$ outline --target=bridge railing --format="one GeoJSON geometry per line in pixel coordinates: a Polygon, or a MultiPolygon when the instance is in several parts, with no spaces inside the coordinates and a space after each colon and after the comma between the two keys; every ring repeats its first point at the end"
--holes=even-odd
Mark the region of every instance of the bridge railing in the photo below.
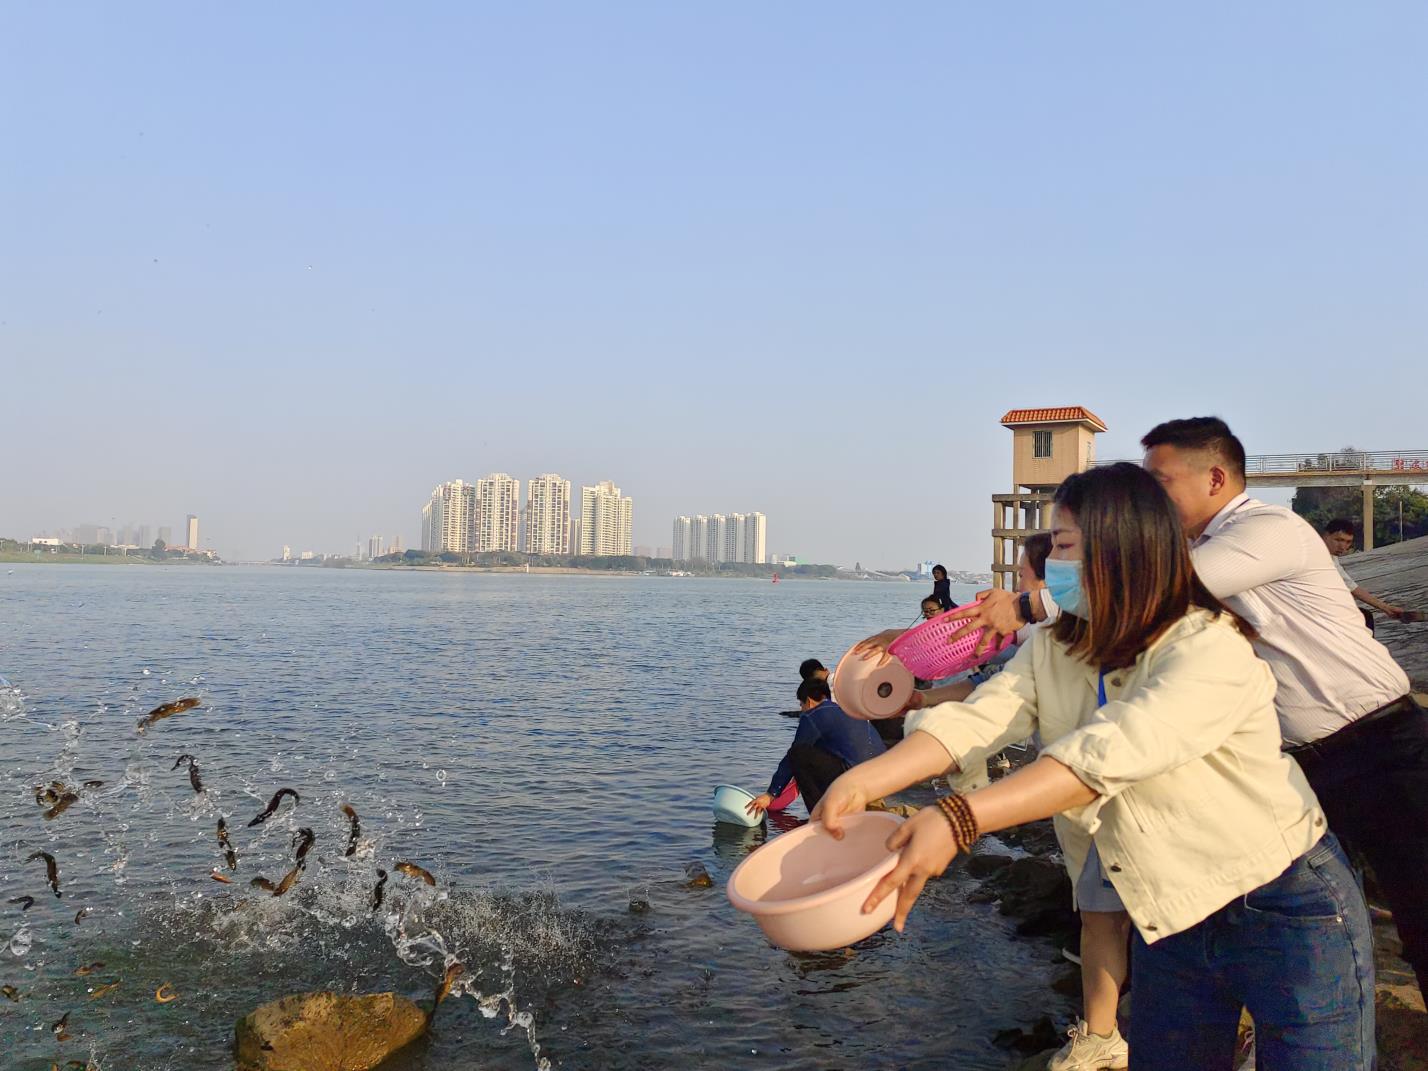
{"type": "MultiPolygon", "coordinates": [[[[1381,473],[1423,472],[1428,480],[1428,450],[1374,451],[1341,451],[1330,452],[1256,455],[1246,456],[1246,476],[1304,473],[1381,473]]],[[[1113,461],[1097,462],[1097,467],[1117,463],[1113,461]]]]}

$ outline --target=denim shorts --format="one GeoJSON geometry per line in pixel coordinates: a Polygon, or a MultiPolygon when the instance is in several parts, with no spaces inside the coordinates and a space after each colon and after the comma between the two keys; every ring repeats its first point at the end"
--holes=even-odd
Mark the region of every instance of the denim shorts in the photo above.
{"type": "Polygon", "coordinates": [[[1075,886],[1076,908],[1081,911],[1104,912],[1125,912],[1125,906],[1106,874],[1102,866],[1094,840],[1075,886]]]}

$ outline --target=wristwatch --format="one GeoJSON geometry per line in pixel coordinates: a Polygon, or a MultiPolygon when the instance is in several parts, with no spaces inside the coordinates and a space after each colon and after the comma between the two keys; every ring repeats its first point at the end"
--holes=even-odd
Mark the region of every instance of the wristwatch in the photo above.
{"type": "Polygon", "coordinates": [[[1019,596],[1017,602],[1017,611],[1020,618],[1028,625],[1034,623],[1034,618],[1031,603],[1031,597],[1029,592],[1022,592],[1019,596]]]}

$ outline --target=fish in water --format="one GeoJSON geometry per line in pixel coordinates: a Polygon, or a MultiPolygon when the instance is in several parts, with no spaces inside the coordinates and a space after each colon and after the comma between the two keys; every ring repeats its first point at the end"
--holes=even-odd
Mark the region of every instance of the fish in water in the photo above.
{"type": "Polygon", "coordinates": [[[248,824],[250,828],[262,824],[276,811],[285,795],[290,795],[294,800],[295,805],[300,802],[300,796],[296,791],[290,788],[285,787],[278,790],[274,795],[263,812],[258,815],[248,824]]]}
{"type": "Polygon", "coordinates": [[[254,887],[261,888],[270,892],[275,892],[276,886],[272,881],[261,876],[253,878],[250,882],[250,887],[254,887]]]}
{"type": "Polygon", "coordinates": [[[228,884],[232,883],[231,879],[215,869],[210,874],[211,879],[217,882],[228,884]]]}
{"type": "Polygon", "coordinates": [[[302,864],[298,864],[286,874],[273,891],[273,896],[277,897],[285,894],[295,884],[304,868],[302,864]]]}
{"type": "Polygon", "coordinates": [[[82,787],[86,789],[96,789],[103,786],[106,783],[102,780],[88,780],[84,782],[82,787]]]}
{"type": "Polygon", "coordinates": [[[342,808],[343,813],[349,818],[351,823],[348,845],[344,857],[353,857],[357,850],[360,833],[360,824],[357,812],[350,804],[344,804],[342,808]]]}
{"type": "Polygon", "coordinates": [[[402,861],[395,865],[396,870],[411,877],[420,879],[428,885],[435,886],[436,882],[430,872],[413,863],[402,861]]]}
{"type": "Polygon", "coordinates": [[[295,861],[301,864],[315,840],[315,832],[310,828],[303,827],[298,830],[293,842],[296,852],[295,861]]]}
{"type": "Polygon", "coordinates": [[[196,697],[187,697],[175,701],[163,704],[153,709],[137,723],[137,728],[141,733],[150,726],[159,721],[178,713],[192,709],[200,705],[201,700],[196,697]]]}
{"type": "Polygon", "coordinates": [[[58,899],[62,895],[59,887],[57,863],[53,856],[43,851],[37,851],[28,856],[25,862],[31,862],[37,859],[43,859],[46,865],[48,882],[58,899]]]}
{"type": "Polygon", "coordinates": [[[238,867],[237,855],[231,844],[225,819],[220,816],[217,827],[217,837],[220,844],[224,849],[226,861],[230,870],[236,871],[238,867]]]}
{"type": "Polygon", "coordinates": [[[380,908],[383,900],[383,890],[388,878],[388,872],[378,867],[377,871],[378,877],[373,893],[372,911],[380,908]]]}
{"type": "Polygon", "coordinates": [[[9,1001],[18,1003],[20,999],[20,992],[13,986],[8,984],[0,987],[0,994],[3,994],[9,1001]]]}
{"type": "Polygon", "coordinates": [[[34,786],[35,800],[37,805],[47,807],[56,803],[68,789],[66,785],[59,781],[53,781],[47,786],[34,786]]]}
{"type": "Polygon", "coordinates": [[[178,757],[171,769],[176,771],[185,761],[188,765],[189,778],[195,793],[203,793],[203,787],[195,757],[189,754],[185,754],[178,757]]]}
{"type": "Polygon", "coordinates": [[[433,1015],[435,1010],[448,996],[456,979],[466,971],[464,965],[458,962],[453,962],[446,969],[443,977],[439,983],[435,995],[435,1000],[433,1006],[433,1015]]]}
{"type": "Polygon", "coordinates": [[[77,976],[83,977],[103,968],[104,962],[96,962],[83,967],[77,968],[74,973],[77,976]]]}
{"type": "Polygon", "coordinates": [[[10,899],[7,903],[14,904],[22,904],[21,908],[22,912],[30,909],[35,902],[34,897],[27,895],[23,895],[18,897],[10,899]]]}
{"type": "Polygon", "coordinates": [[[168,1003],[178,999],[178,995],[172,989],[170,983],[164,983],[155,991],[155,998],[158,1003],[168,1003]]]}
{"type": "Polygon", "coordinates": [[[61,795],[52,807],[44,813],[44,820],[52,820],[66,811],[71,805],[80,799],[76,793],[67,791],[61,795]]]}
{"type": "Polygon", "coordinates": [[[74,921],[75,925],[79,925],[82,920],[85,917],[90,913],[90,909],[86,908],[82,908],[75,914],[74,921]]]}
{"type": "Polygon", "coordinates": [[[69,1040],[71,1036],[66,1030],[69,1017],[69,1013],[67,1011],[58,1021],[51,1025],[52,1032],[58,1041],[62,1041],[69,1040]]]}
{"type": "Polygon", "coordinates": [[[88,995],[88,999],[93,1000],[113,991],[119,987],[121,981],[117,981],[101,986],[95,989],[88,995]]]}

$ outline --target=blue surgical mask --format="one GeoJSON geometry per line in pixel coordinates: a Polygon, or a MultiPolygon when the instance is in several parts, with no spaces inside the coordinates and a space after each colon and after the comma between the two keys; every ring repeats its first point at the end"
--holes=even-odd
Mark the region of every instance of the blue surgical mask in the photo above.
{"type": "Polygon", "coordinates": [[[1045,581],[1047,590],[1062,612],[1085,618],[1089,616],[1082,584],[1082,561],[1048,559],[1045,564],[1045,581]]]}

